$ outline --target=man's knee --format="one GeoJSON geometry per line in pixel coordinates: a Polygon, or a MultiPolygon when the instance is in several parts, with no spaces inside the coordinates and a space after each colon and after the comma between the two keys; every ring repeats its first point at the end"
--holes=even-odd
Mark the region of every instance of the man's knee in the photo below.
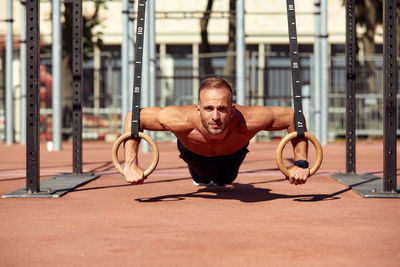
{"type": "Polygon", "coordinates": [[[189,166],[188,167],[189,171],[192,178],[196,183],[203,184],[207,184],[211,182],[212,181],[211,177],[199,175],[194,169],[189,166]]]}

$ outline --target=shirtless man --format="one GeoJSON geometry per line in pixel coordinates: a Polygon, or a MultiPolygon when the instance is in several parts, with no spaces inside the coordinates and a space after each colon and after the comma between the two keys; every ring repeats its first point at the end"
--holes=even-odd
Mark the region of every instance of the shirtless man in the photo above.
{"type": "MultiPolygon", "coordinates": [[[[271,131],[282,130],[286,129],[289,133],[295,131],[294,120],[294,113],[292,109],[277,107],[267,107],[253,106],[249,107],[232,104],[232,89],[226,81],[216,78],[209,78],[203,82],[199,89],[198,105],[194,105],[143,108],[140,113],[140,128],[152,131],[170,131],[177,137],[180,156],[187,164],[195,185],[206,185],[211,184],[224,185],[232,183],[236,178],[240,167],[248,151],[247,147],[250,140],[261,130],[271,131]]],[[[308,145],[305,139],[295,138],[292,142],[294,149],[294,159],[297,164],[289,169],[290,174],[287,178],[291,184],[299,185],[305,183],[310,175],[307,159],[308,145]]],[[[138,147],[140,140],[131,139],[125,142],[125,178],[128,183],[137,184],[143,183],[143,169],[138,166],[138,147]]],[[[129,132],[131,124],[131,112],[125,117],[125,132],[129,132]]]]}

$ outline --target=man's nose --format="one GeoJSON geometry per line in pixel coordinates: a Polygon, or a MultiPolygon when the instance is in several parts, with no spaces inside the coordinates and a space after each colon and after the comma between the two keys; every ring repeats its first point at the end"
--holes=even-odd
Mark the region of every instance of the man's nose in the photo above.
{"type": "Polygon", "coordinates": [[[212,116],[213,120],[219,120],[220,119],[220,115],[218,111],[219,110],[214,110],[212,116]]]}

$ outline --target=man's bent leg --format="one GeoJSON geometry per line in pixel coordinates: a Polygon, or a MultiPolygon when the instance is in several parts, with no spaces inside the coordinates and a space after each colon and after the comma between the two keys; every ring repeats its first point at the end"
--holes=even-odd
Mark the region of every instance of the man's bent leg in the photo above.
{"type": "Polygon", "coordinates": [[[238,151],[232,154],[223,156],[209,157],[205,157],[194,153],[185,148],[178,140],[178,148],[181,153],[179,157],[183,159],[188,165],[189,171],[194,181],[199,184],[208,184],[212,181],[218,185],[231,184],[236,178],[238,174],[239,169],[246,155],[249,151],[247,149],[247,145],[238,151]]]}
{"type": "Polygon", "coordinates": [[[194,169],[189,165],[188,164],[188,168],[194,183],[196,184],[194,185],[208,185],[212,183],[212,179],[209,177],[199,176],[194,169]]]}
{"type": "Polygon", "coordinates": [[[177,143],[178,150],[182,153],[178,156],[181,158],[188,164],[188,168],[191,175],[195,184],[200,185],[206,185],[211,183],[212,181],[212,176],[208,175],[209,174],[208,169],[209,165],[207,161],[207,157],[201,156],[194,153],[185,148],[182,143],[178,140],[177,143]]]}
{"type": "Polygon", "coordinates": [[[233,154],[221,157],[214,162],[214,164],[217,164],[218,170],[214,179],[213,180],[217,185],[221,185],[230,184],[236,179],[241,165],[246,156],[249,151],[247,149],[247,145],[237,152],[233,154]]]}

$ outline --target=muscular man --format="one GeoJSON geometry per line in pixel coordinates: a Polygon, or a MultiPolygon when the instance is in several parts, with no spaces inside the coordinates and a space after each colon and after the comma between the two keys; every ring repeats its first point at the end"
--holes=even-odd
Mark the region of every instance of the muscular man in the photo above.
{"type": "MultiPolygon", "coordinates": [[[[255,106],[249,107],[232,104],[232,89],[226,81],[216,78],[209,78],[203,82],[199,89],[198,104],[194,105],[143,108],[140,113],[140,124],[141,130],[162,131],[170,131],[177,137],[178,141],[177,145],[180,152],[180,156],[187,164],[195,185],[203,185],[212,184],[223,185],[232,183],[236,179],[240,165],[248,152],[247,147],[250,139],[263,130],[267,131],[286,130],[290,132],[294,132],[294,111],[288,108],[255,106]]],[[[311,173],[306,162],[308,145],[305,139],[294,138],[292,142],[294,149],[294,160],[304,164],[298,164],[289,169],[290,174],[287,178],[291,184],[304,184],[311,173]]],[[[138,160],[137,156],[139,140],[132,139],[125,142],[125,178],[128,183],[139,184],[144,182],[143,169],[138,166],[138,160]]],[[[129,132],[131,124],[131,112],[125,117],[125,132],[129,132]]]]}

